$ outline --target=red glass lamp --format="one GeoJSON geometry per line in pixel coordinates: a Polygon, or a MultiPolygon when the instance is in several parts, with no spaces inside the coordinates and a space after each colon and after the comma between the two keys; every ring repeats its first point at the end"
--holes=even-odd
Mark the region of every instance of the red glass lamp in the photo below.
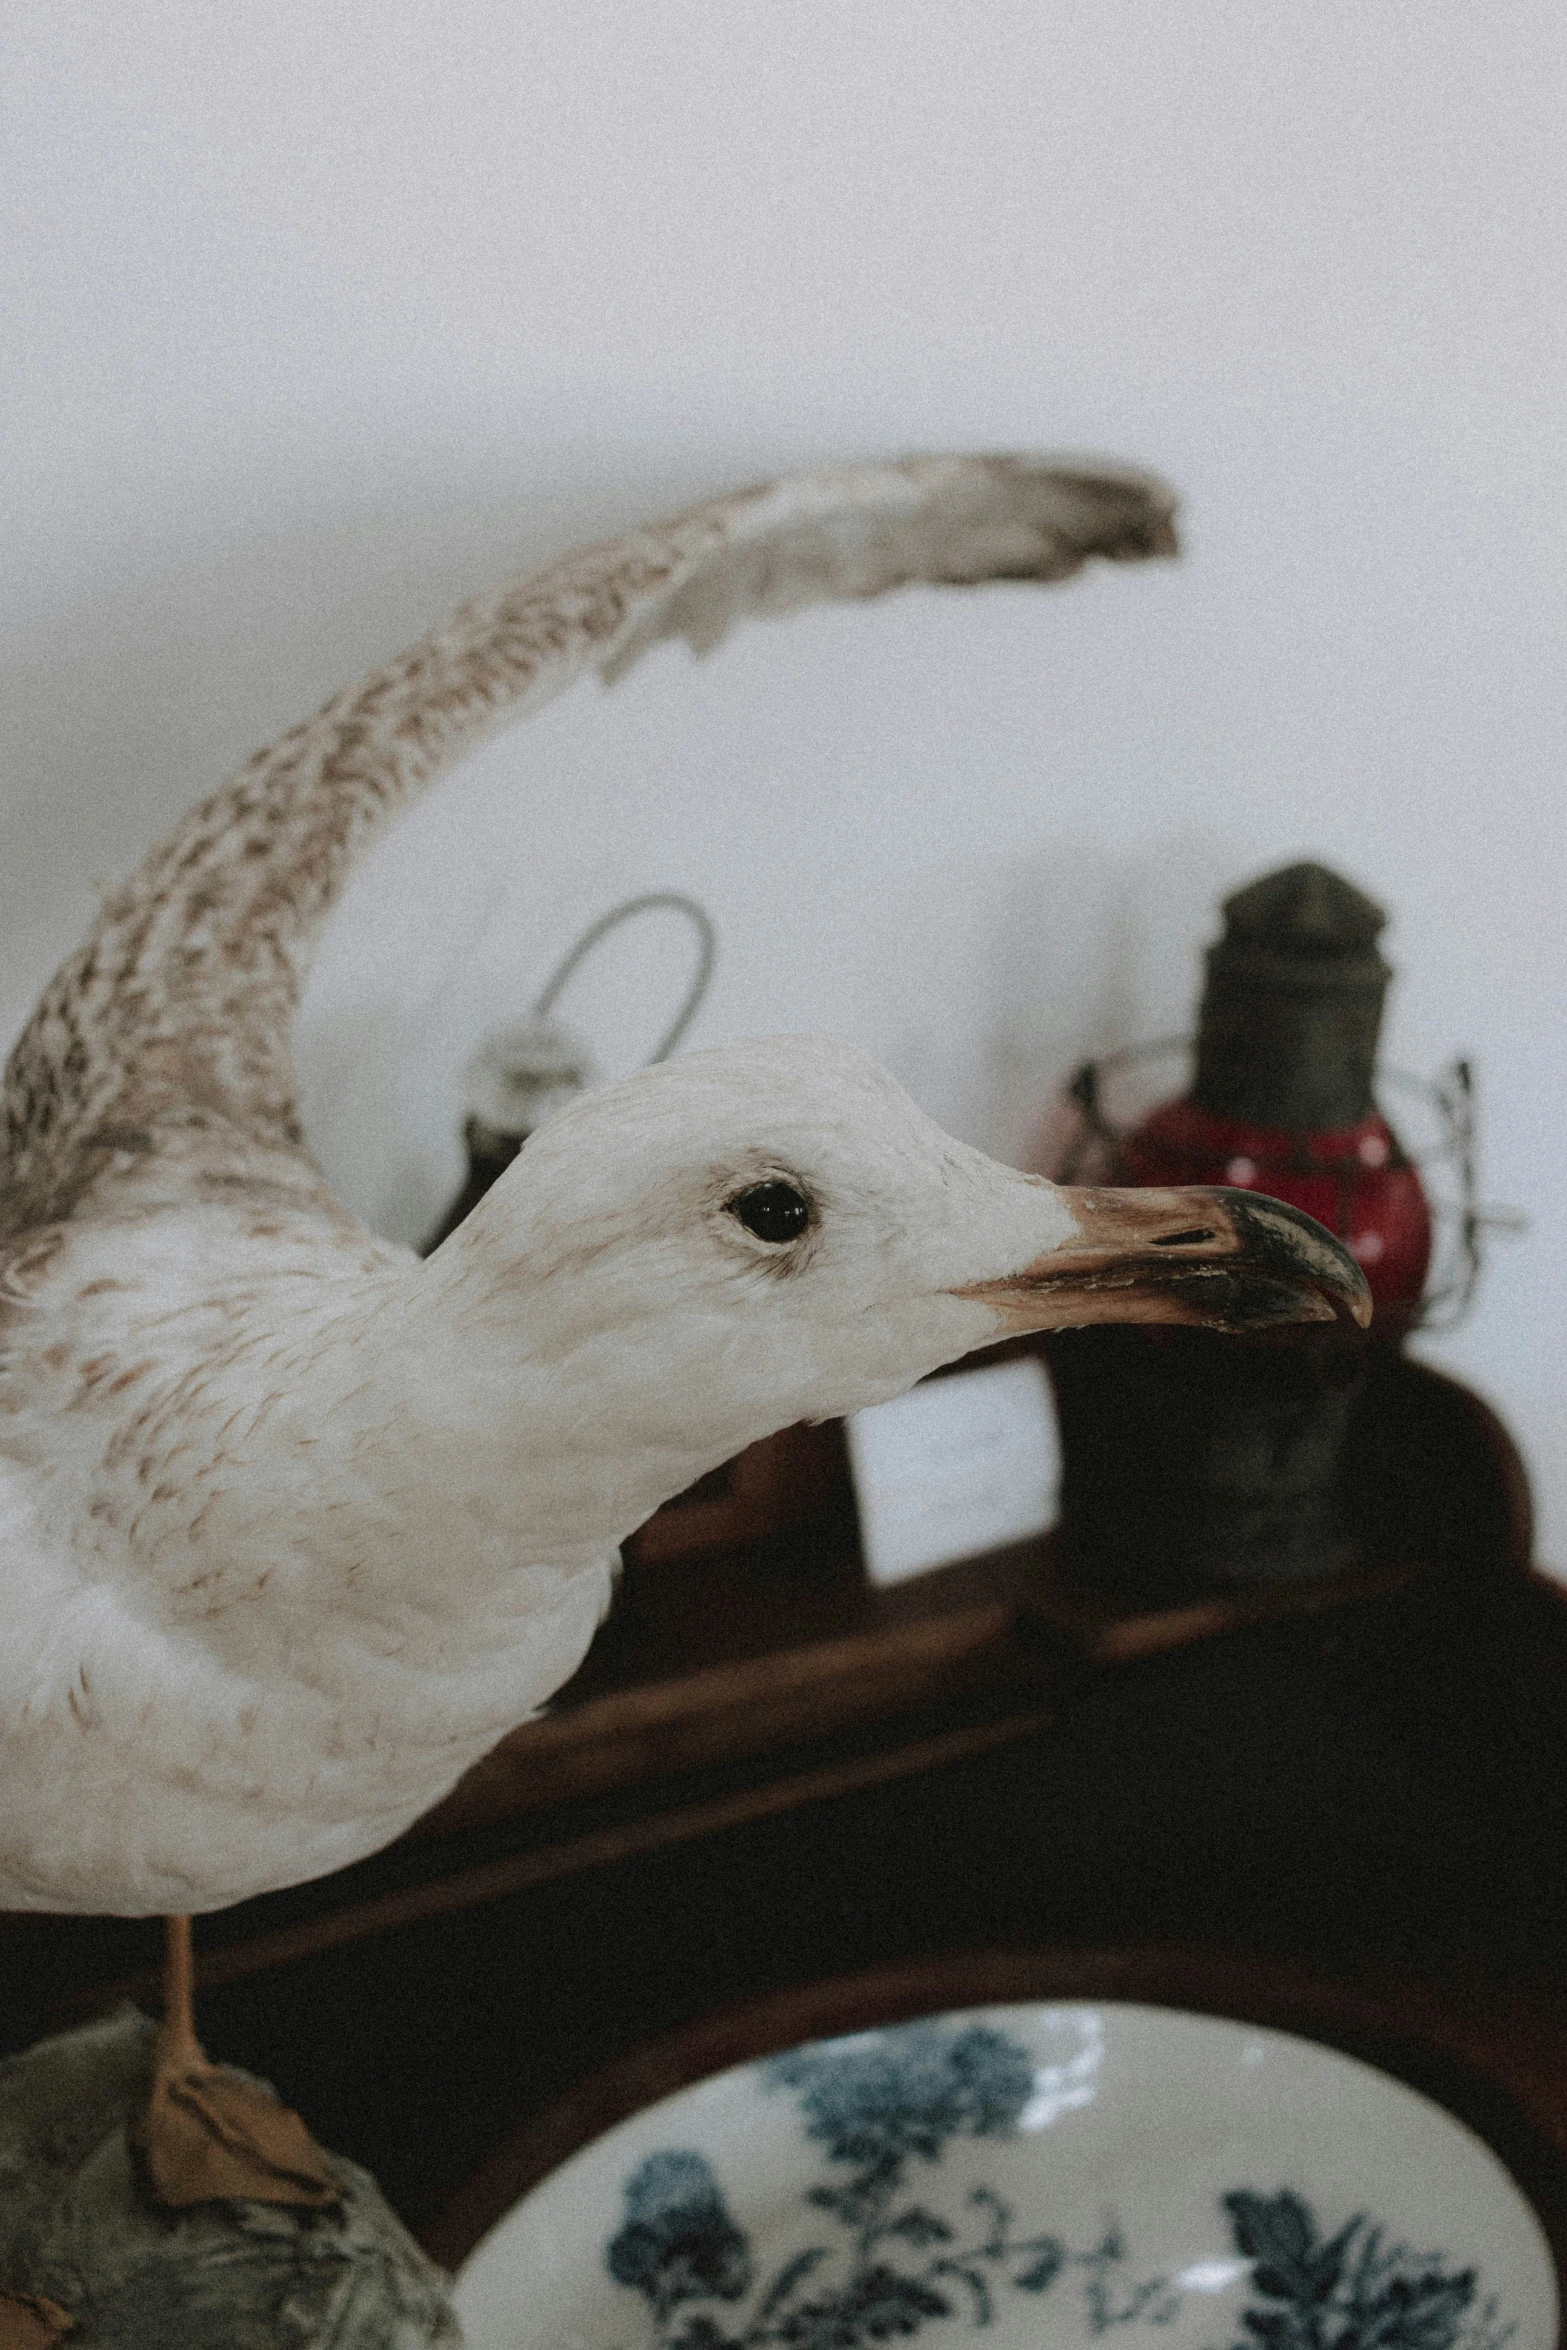
{"type": "Polygon", "coordinates": [[[1254,1583],[1328,1575],[1353,1565],[1358,1549],[1341,1488],[1345,1441],[1373,1347],[1401,1342],[1420,1312],[1432,1255],[1432,1215],[1419,1174],[1372,1095],[1376,1049],[1390,970],[1377,948],[1384,912],[1340,877],[1317,864],[1298,864],[1263,878],[1226,900],[1224,935],[1209,949],[1191,1087],[1127,1127],[1109,1121],[1099,1098],[1108,1063],[1082,1069],[1071,1087],[1076,1130],[1048,1153],[1044,1171],[1064,1180],[1158,1185],[1215,1184],[1264,1192],[1310,1212],[1347,1242],[1365,1270],[1377,1308],[1369,1337],[1306,1328],[1246,1341],[1187,1330],[1110,1329],[1060,1333],[1046,1343],[1062,1427],[1062,1544],[1072,1572],[1134,1604],[1156,1604],[1254,1583]]]}
{"type": "Polygon", "coordinates": [[[1221,1184],[1264,1192],[1309,1212],[1345,1241],[1362,1266],[1375,1299],[1377,1338],[1402,1336],[1419,1307],[1431,1261],[1433,1220],[1419,1175],[1372,1096],[1374,1058],[1390,970],[1376,946],[1386,915],[1368,898],[1322,866],[1308,862],[1266,877],[1226,900],[1224,936],[1209,950],[1193,1083],[1188,1094],[1165,1103],[1116,1141],[1116,1180],[1136,1185],[1221,1184]]]}

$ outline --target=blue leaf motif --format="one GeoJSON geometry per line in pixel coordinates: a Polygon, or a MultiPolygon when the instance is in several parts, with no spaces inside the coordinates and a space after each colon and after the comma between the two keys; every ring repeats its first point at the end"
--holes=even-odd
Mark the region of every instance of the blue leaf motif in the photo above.
{"type": "Polygon", "coordinates": [[[950,2242],[953,2230],[933,2214],[916,2205],[908,2208],[887,2224],[885,2232],[903,2239],[916,2246],[950,2242]]]}
{"type": "Polygon", "coordinates": [[[1237,2252],[1277,2263],[1281,2271],[1296,2267],[1309,2254],[1316,2237],[1316,2228],[1308,2207],[1299,2197],[1286,2189],[1270,2199],[1242,2189],[1224,2195],[1223,2203],[1229,2213],[1237,2252]]]}
{"type": "Polygon", "coordinates": [[[1364,2212],[1355,2214],[1333,2237],[1323,2240],[1314,2213],[1301,2197],[1286,2189],[1271,2197],[1239,2189],[1224,2196],[1236,2250],[1254,2259],[1251,2288],[1269,2307],[1248,2309],[1241,2320],[1251,2341],[1235,2350],[1461,2350],[1478,2282],[1476,2270],[1447,2271],[1437,2255],[1412,2255],[1403,2247],[1384,2248],[1382,2235],[1364,2212]]]}
{"type": "Polygon", "coordinates": [[[929,2318],[950,2315],[951,2303],[928,2284],[878,2263],[855,2273],[841,2293],[799,2306],[778,2324],[774,2338],[790,2350],[854,2350],[865,2342],[877,2343],[916,2333],[929,2318]]]}
{"type": "Polygon", "coordinates": [[[1045,2242],[1035,2250],[1035,2256],[1022,2271],[1012,2280],[1015,2288],[1033,2293],[1042,2292],[1052,2284],[1060,2272],[1066,2257],[1064,2246],[1052,2240],[1045,2242]]]}

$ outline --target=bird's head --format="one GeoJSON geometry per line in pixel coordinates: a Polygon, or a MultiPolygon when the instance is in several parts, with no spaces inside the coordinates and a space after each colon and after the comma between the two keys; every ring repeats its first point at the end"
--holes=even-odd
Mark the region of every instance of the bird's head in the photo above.
{"type": "Polygon", "coordinates": [[[716,1460],[786,1423],[847,1413],[895,1394],[938,1366],[1011,1333],[1105,1322],[1179,1323],[1235,1331],[1299,1321],[1368,1320],[1365,1279],[1340,1242],[1294,1208],[1237,1191],[1069,1189],[1003,1166],[948,1136],[866,1055],[827,1037],[778,1037],[701,1052],[644,1071],[580,1099],[532,1136],[518,1160],[430,1264],[452,1272],[483,1317],[513,1316],[530,1364],[576,1389],[605,1442],[656,1448],[685,1434],[694,1455],[716,1460]]]}

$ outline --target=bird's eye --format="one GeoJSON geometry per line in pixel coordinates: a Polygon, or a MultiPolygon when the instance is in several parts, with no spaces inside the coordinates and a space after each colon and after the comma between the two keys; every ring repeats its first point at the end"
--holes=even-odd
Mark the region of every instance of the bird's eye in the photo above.
{"type": "Polygon", "coordinates": [[[782,1180],[770,1180],[747,1187],[726,1202],[727,1210],[752,1234],[765,1242],[779,1244],[793,1241],[805,1230],[811,1219],[810,1202],[794,1185],[782,1180]]]}

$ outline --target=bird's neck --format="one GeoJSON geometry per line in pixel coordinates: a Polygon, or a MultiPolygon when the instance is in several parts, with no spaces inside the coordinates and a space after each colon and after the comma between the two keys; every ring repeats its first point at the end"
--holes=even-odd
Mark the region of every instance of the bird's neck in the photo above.
{"type": "Polygon", "coordinates": [[[495,1307],[455,1254],[446,1265],[420,1267],[317,1367],[321,1438],[335,1457],[339,1514],[365,1562],[362,1572],[377,1586],[404,1586],[455,1608],[518,1569],[548,1565],[568,1572],[602,1560],[663,1501],[735,1449],[718,1430],[703,1440],[659,1415],[656,1426],[626,1407],[614,1334],[572,1336],[551,1319],[546,1298],[531,1316],[495,1307]]]}

